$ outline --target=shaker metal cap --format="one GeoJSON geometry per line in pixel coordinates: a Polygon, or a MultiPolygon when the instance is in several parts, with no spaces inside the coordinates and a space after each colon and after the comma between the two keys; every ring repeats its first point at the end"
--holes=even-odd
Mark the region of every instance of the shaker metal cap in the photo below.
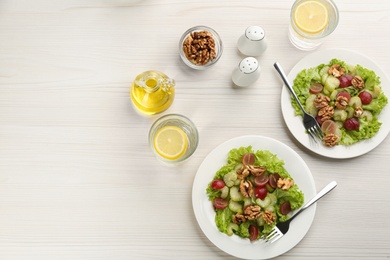
{"type": "Polygon", "coordinates": [[[239,67],[240,71],[246,74],[249,74],[254,72],[258,69],[259,65],[257,59],[253,57],[246,57],[240,62],[239,67]]]}
{"type": "Polygon", "coordinates": [[[263,28],[259,26],[250,26],[245,30],[245,34],[246,38],[247,38],[252,41],[259,41],[265,38],[265,32],[263,28]]]}

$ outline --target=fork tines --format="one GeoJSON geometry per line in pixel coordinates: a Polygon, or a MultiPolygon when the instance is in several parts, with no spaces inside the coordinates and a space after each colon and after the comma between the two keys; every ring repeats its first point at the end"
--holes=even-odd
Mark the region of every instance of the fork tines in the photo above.
{"type": "Polygon", "coordinates": [[[324,134],[323,134],[322,130],[318,127],[314,126],[315,127],[311,127],[307,129],[307,131],[312,138],[316,141],[316,138],[319,138],[317,139],[322,140],[324,134]]]}
{"type": "Polygon", "coordinates": [[[266,243],[270,244],[280,239],[283,235],[283,233],[275,226],[271,232],[271,233],[266,236],[265,239],[264,239],[266,243]]]}

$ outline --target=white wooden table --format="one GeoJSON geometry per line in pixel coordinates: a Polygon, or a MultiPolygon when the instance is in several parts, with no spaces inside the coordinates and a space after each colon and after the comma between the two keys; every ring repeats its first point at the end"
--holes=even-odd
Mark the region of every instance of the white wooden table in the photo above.
{"type": "MultiPolygon", "coordinates": [[[[389,137],[374,150],[358,158],[343,160],[333,160],[316,155],[305,148],[291,135],[283,121],[280,107],[281,81],[272,65],[276,61],[280,62],[287,72],[308,53],[297,50],[288,42],[287,31],[292,0],[259,1],[147,0],[132,4],[130,0],[34,0],[1,0],[0,5],[0,260],[44,259],[234,259],[210,243],[199,227],[192,211],[191,195],[192,183],[199,166],[208,153],[222,142],[241,135],[257,134],[277,139],[296,150],[311,169],[318,190],[332,180],[338,181],[338,187],[318,204],[314,222],[306,236],[297,246],[277,259],[388,259],[390,255],[390,181],[388,167],[390,156],[390,141],[389,137]],[[140,116],[132,109],[129,97],[129,86],[137,74],[150,69],[160,70],[177,81],[176,99],[167,113],[185,114],[194,121],[200,133],[200,143],[193,157],[183,165],[175,168],[162,166],[155,158],[148,146],[147,133],[152,122],[161,115],[149,118],[140,116]],[[224,44],[224,53],[217,65],[206,71],[194,71],[184,66],[178,56],[178,39],[187,28],[200,24],[210,26],[219,32],[224,44]],[[230,77],[233,68],[244,57],[237,51],[236,42],[249,25],[260,25],[265,29],[269,46],[260,59],[262,75],[255,85],[245,89],[233,88],[230,77]]],[[[346,48],[359,52],[373,59],[386,73],[390,73],[389,45],[390,25],[390,3],[386,0],[369,1],[359,0],[336,0],[340,13],[339,27],[319,49],[346,48]]]]}

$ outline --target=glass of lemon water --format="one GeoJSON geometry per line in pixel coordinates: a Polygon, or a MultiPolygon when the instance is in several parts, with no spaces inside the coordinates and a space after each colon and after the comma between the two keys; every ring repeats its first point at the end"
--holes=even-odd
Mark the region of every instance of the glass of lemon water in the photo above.
{"type": "Polygon", "coordinates": [[[339,13],[336,6],[332,0],[296,0],[291,9],[290,17],[289,38],[292,44],[299,49],[308,51],[316,49],[317,47],[321,45],[325,37],[331,34],[337,27],[339,19],[339,13]]]}
{"type": "Polygon", "coordinates": [[[156,156],[158,158],[163,162],[169,164],[177,164],[186,160],[194,153],[198,145],[198,132],[194,123],[188,118],[179,114],[167,114],[156,120],[151,127],[149,133],[149,144],[156,156]]]}

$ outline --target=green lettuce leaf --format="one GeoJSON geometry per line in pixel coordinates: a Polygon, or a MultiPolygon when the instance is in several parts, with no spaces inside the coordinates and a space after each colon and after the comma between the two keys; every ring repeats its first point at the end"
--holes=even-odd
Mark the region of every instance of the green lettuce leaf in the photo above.
{"type": "MultiPolygon", "coordinates": [[[[286,190],[278,189],[275,191],[276,195],[278,198],[278,203],[282,204],[283,203],[289,200],[291,208],[293,210],[300,208],[303,205],[304,201],[304,197],[303,193],[299,190],[297,185],[293,185],[290,189],[286,190]]],[[[279,219],[279,221],[283,222],[289,219],[289,217],[290,216],[281,214],[280,209],[279,207],[276,207],[276,211],[279,219]]]]}
{"type": "Polygon", "coordinates": [[[249,227],[251,223],[251,221],[247,221],[239,225],[239,229],[235,233],[241,237],[245,238],[249,238],[250,234],[249,233],[249,227]]]}
{"type": "Polygon", "coordinates": [[[221,210],[217,210],[216,213],[215,221],[218,228],[220,232],[227,233],[228,231],[229,224],[232,223],[232,217],[234,214],[227,206],[225,209],[221,210]]]}
{"type": "Polygon", "coordinates": [[[374,115],[378,115],[387,104],[388,103],[388,99],[382,92],[378,97],[372,100],[370,104],[364,105],[362,105],[363,110],[367,110],[371,111],[374,115]]]}
{"type": "Polygon", "coordinates": [[[284,161],[280,159],[274,154],[266,150],[260,150],[255,153],[256,158],[258,162],[258,165],[265,166],[269,172],[276,172],[280,174],[280,176],[284,176],[289,175],[288,174],[284,168],[284,161]]]}
{"type": "Polygon", "coordinates": [[[242,156],[246,153],[254,153],[254,152],[251,146],[246,147],[242,147],[233,149],[229,152],[227,160],[228,164],[228,165],[241,163],[242,156]]]}

